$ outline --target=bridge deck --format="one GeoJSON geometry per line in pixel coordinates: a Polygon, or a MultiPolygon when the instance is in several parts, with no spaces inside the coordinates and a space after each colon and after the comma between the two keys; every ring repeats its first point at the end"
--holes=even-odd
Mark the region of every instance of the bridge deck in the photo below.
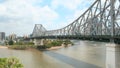
{"type": "Polygon", "coordinates": [[[100,36],[102,35],[96,36],[82,36],[76,35],[78,36],[74,35],[66,35],[62,36],[43,36],[35,37],[31,37],[31,39],[75,39],[88,40],[101,41],[111,42],[110,41],[110,39],[114,39],[115,43],[120,43],[120,36],[116,36],[112,37],[109,35],[104,35],[100,36]]]}

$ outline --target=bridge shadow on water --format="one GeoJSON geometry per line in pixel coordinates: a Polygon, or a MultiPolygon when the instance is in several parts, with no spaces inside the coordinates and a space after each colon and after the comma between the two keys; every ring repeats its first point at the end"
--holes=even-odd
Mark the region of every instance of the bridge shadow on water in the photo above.
{"type": "Polygon", "coordinates": [[[78,60],[68,56],[66,56],[62,54],[57,53],[52,51],[45,51],[44,53],[58,60],[70,65],[75,68],[103,68],[98,66],[97,66],[89,63],[78,60]]]}

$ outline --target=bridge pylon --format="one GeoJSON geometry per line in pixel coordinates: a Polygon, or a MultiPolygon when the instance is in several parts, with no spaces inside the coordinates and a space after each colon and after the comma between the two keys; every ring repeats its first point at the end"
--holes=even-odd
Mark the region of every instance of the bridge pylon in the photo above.
{"type": "Polygon", "coordinates": [[[34,39],[34,41],[33,41],[35,46],[43,46],[44,44],[44,39],[34,39]]]}
{"type": "MultiPolygon", "coordinates": [[[[119,1],[115,0],[110,0],[110,17],[111,23],[110,21],[111,27],[110,25],[111,29],[110,27],[111,31],[110,33],[111,33],[110,43],[106,45],[106,68],[119,68],[120,66],[120,64],[117,62],[120,62],[119,56],[117,55],[120,55],[119,52],[120,54],[120,45],[118,45],[114,43],[116,41],[114,40],[116,25],[115,27],[116,21],[117,16],[116,18],[117,15],[114,13],[116,12],[115,9],[115,3],[116,1],[120,3],[120,2],[120,0],[119,1]]],[[[119,8],[120,6],[120,5],[119,3],[119,8]]],[[[118,11],[120,11],[119,9],[118,11]]]]}

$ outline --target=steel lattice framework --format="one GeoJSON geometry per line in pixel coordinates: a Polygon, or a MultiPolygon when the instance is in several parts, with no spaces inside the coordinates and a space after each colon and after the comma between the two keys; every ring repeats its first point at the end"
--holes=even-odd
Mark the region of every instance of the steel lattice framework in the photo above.
{"type": "Polygon", "coordinates": [[[43,25],[35,25],[35,27],[32,34],[32,37],[49,36],[78,36],[76,35],[83,36],[98,36],[107,35],[112,37],[116,36],[120,36],[120,0],[96,0],[81,16],[72,22],[72,23],[65,27],[60,29],[47,31],[44,27],[41,26],[43,25]]]}
{"type": "Polygon", "coordinates": [[[32,33],[32,36],[35,37],[44,36],[46,31],[48,31],[40,24],[36,24],[32,33]]]}

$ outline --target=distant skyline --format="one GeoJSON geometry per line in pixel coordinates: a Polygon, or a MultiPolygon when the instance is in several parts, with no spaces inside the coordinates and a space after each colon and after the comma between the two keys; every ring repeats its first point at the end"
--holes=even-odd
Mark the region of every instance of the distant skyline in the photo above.
{"type": "Polygon", "coordinates": [[[42,24],[47,30],[51,30],[58,29],[64,27],[72,22],[82,14],[95,0],[0,0],[0,32],[5,32],[7,36],[8,35],[13,33],[18,35],[19,36],[27,35],[28,34],[32,33],[33,29],[35,24],[42,24]]]}

